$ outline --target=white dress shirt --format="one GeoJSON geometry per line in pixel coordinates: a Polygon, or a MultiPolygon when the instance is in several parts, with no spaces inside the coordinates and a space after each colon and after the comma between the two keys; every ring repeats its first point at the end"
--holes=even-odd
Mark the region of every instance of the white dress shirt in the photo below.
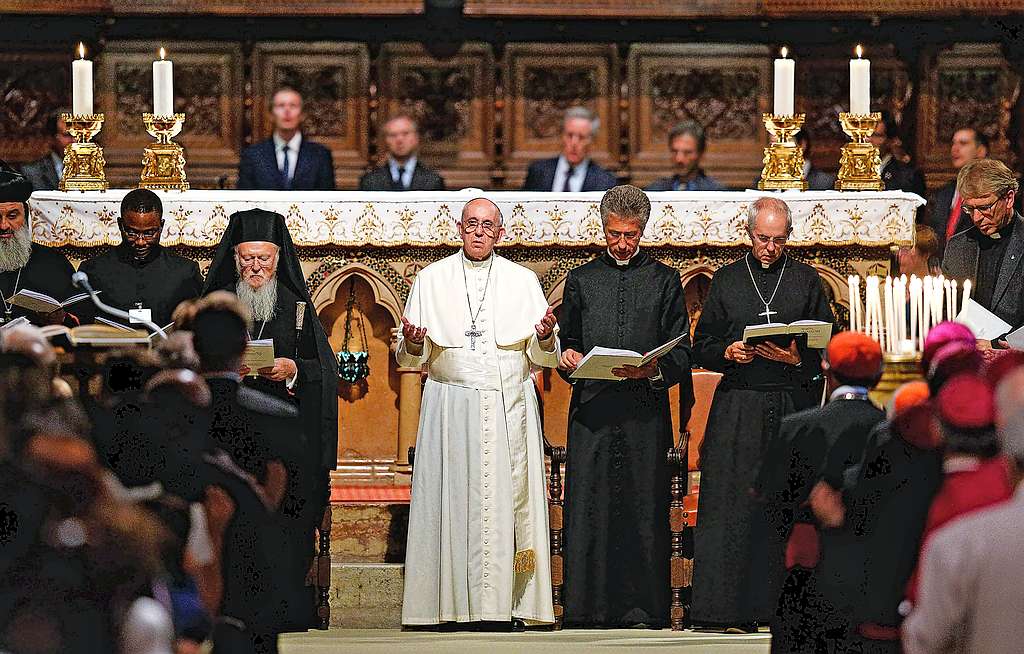
{"type": "MultiPolygon", "coordinates": [[[[585,159],[573,169],[573,173],[569,180],[569,190],[573,192],[581,192],[589,165],[589,159],[585,159]]],[[[556,166],[553,184],[551,189],[552,191],[561,192],[565,185],[565,179],[570,167],[570,165],[564,156],[560,156],[556,166]]]]}
{"type": "Polygon", "coordinates": [[[275,149],[277,165],[277,169],[281,172],[284,162],[284,151],[286,147],[289,151],[289,168],[287,172],[289,180],[293,180],[296,168],[297,161],[302,138],[301,132],[297,132],[290,140],[286,142],[275,132],[273,138],[275,149]]]}
{"type": "MultiPolygon", "coordinates": [[[[401,166],[403,170],[401,178],[401,184],[403,188],[410,188],[413,175],[417,162],[416,156],[412,155],[401,166]]],[[[394,159],[389,156],[389,169],[391,178],[394,182],[399,176],[398,171],[400,164],[394,159]]]]}

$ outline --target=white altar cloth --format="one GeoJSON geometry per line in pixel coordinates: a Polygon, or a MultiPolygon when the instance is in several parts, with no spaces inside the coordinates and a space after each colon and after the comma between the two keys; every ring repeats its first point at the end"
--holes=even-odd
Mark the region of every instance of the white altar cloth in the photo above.
{"type": "MultiPolygon", "coordinates": [[[[599,206],[602,193],[487,192],[472,190],[441,192],[295,192],[219,190],[158,191],[164,205],[163,245],[216,246],[233,212],[259,207],[284,215],[296,246],[432,246],[461,244],[455,224],[466,201],[482,195],[495,201],[502,210],[507,233],[500,245],[541,246],[583,246],[603,243],[599,206]]],[[[870,192],[792,191],[775,194],[788,202],[794,215],[791,245],[860,245],[877,247],[913,243],[916,209],[925,202],[917,195],[895,191],[870,192]]],[[[646,246],[736,246],[749,243],[745,229],[746,211],[751,201],[766,193],[753,191],[725,192],[650,192],[653,208],[642,242],[646,246]]],[[[34,241],[48,245],[87,247],[118,244],[121,238],[116,223],[120,202],[127,190],[112,190],[104,192],[76,192],[38,191],[29,200],[34,241]]]]}

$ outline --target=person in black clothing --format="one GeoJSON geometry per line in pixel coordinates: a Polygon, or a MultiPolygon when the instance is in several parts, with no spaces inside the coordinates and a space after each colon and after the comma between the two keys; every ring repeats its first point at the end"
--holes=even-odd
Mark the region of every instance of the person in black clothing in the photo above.
{"type": "Polygon", "coordinates": [[[122,239],[119,245],[81,264],[79,270],[87,273],[94,289],[102,292],[102,298],[105,303],[122,310],[148,310],[151,320],[160,326],[168,325],[174,308],[182,301],[198,297],[202,289],[203,279],[197,263],[163,248],[160,243],[164,223],[162,204],[158,195],[147,189],[135,189],[126,194],[122,200],[118,224],[122,239]]]}
{"type": "Polygon", "coordinates": [[[869,435],[885,414],[868,399],[868,393],[877,383],[882,373],[882,353],[878,343],[860,332],[842,332],[831,339],[822,366],[829,380],[830,400],[826,405],[790,415],[783,420],[778,435],[769,442],[763,463],[753,488],[755,497],[763,502],[768,525],[764,540],[753,542],[753,556],[768,554],[768,582],[764,588],[770,597],[777,595],[777,608],[772,624],[772,651],[796,654],[802,652],[812,654],[827,647],[828,641],[844,637],[847,627],[843,616],[849,600],[842,594],[849,580],[820,579],[818,568],[818,526],[807,504],[812,489],[827,466],[845,467],[860,461],[869,435]]]}
{"type": "Polygon", "coordinates": [[[370,191],[435,191],[445,190],[445,180],[437,173],[420,162],[418,156],[420,137],[416,120],[411,115],[399,114],[390,118],[383,126],[384,139],[388,152],[387,163],[363,175],[359,182],[359,190],[370,191]]]}
{"type": "Polygon", "coordinates": [[[901,135],[899,126],[891,112],[883,111],[882,116],[870,138],[871,142],[878,148],[881,159],[881,176],[885,190],[900,190],[917,194],[922,198],[926,198],[926,188],[925,177],[921,170],[914,166],[901,160],[895,156],[894,148],[900,143],[901,135]]]}

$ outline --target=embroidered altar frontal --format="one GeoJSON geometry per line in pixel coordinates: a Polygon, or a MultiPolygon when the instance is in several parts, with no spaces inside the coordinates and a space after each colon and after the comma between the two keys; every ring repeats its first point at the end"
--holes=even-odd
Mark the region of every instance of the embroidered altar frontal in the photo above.
{"type": "MultiPolygon", "coordinates": [[[[390,349],[414,275],[424,266],[452,253],[461,243],[455,224],[466,201],[484,195],[501,207],[507,234],[497,247],[500,254],[536,271],[549,304],[559,306],[567,271],[591,259],[604,248],[599,206],[602,193],[566,193],[486,192],[471,189],[451,192],[295,192],[208,190],[158,192],[164,207],[163,244],[199,260],[204,270],[233,212],[259,207],[283,214],[299,253],[315,307],[336,351],[342,350],[349,298],[354,294],[353,317],[364,322],[371,374],[357,383],[339,383],[339,483],[408,483],[408,448],[415,443],[421,371],[398,368],[390,349]]],[[[913,244],[915,214],[924,201],[916,195],[900,192],[792,192],[774,194],[788,202],[793,214],[793,231],[788,252],[818,269],[839,321],[847,320],[848,275],[887,274],[892,246],[913,244]]],[[[750,248],[746,228],[748,206],[765,192],[652,192],[652,213],[640,246],[680,271],[692,324],[696,324],[712,272],[750,248]]],[[[127,189],[102,192],[36,192],[29,201],[34,241],[61,248],[75,261],[121,242],[117,222],[120,202],[127,189]]],[[[543,381],[545,432],[551,444],[564,445],[569,389],[557,375],[546,374],[543,381]]]]}

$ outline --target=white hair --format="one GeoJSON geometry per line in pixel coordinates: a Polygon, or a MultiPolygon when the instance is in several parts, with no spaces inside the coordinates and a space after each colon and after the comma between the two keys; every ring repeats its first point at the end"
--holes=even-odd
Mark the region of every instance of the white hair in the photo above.
{"type": "Polygon", "coordinates": [[[7,272],[19,269],[26,265],[31,255],[32,242],[30,229],[27,221],[15,232],[13,238],[0,240],[0,271],[7,272]]]}
{"type": "Polygon", "coordinates": [[[591,135],[595,134],[600,129],[600,118],[594,112],[587,108],[582,106],[574,106],[566,109],[563,120],[563,130],[565,125],[569,120],[576,119],[583,119],[589,121],[591,125],[591,135]]]}

